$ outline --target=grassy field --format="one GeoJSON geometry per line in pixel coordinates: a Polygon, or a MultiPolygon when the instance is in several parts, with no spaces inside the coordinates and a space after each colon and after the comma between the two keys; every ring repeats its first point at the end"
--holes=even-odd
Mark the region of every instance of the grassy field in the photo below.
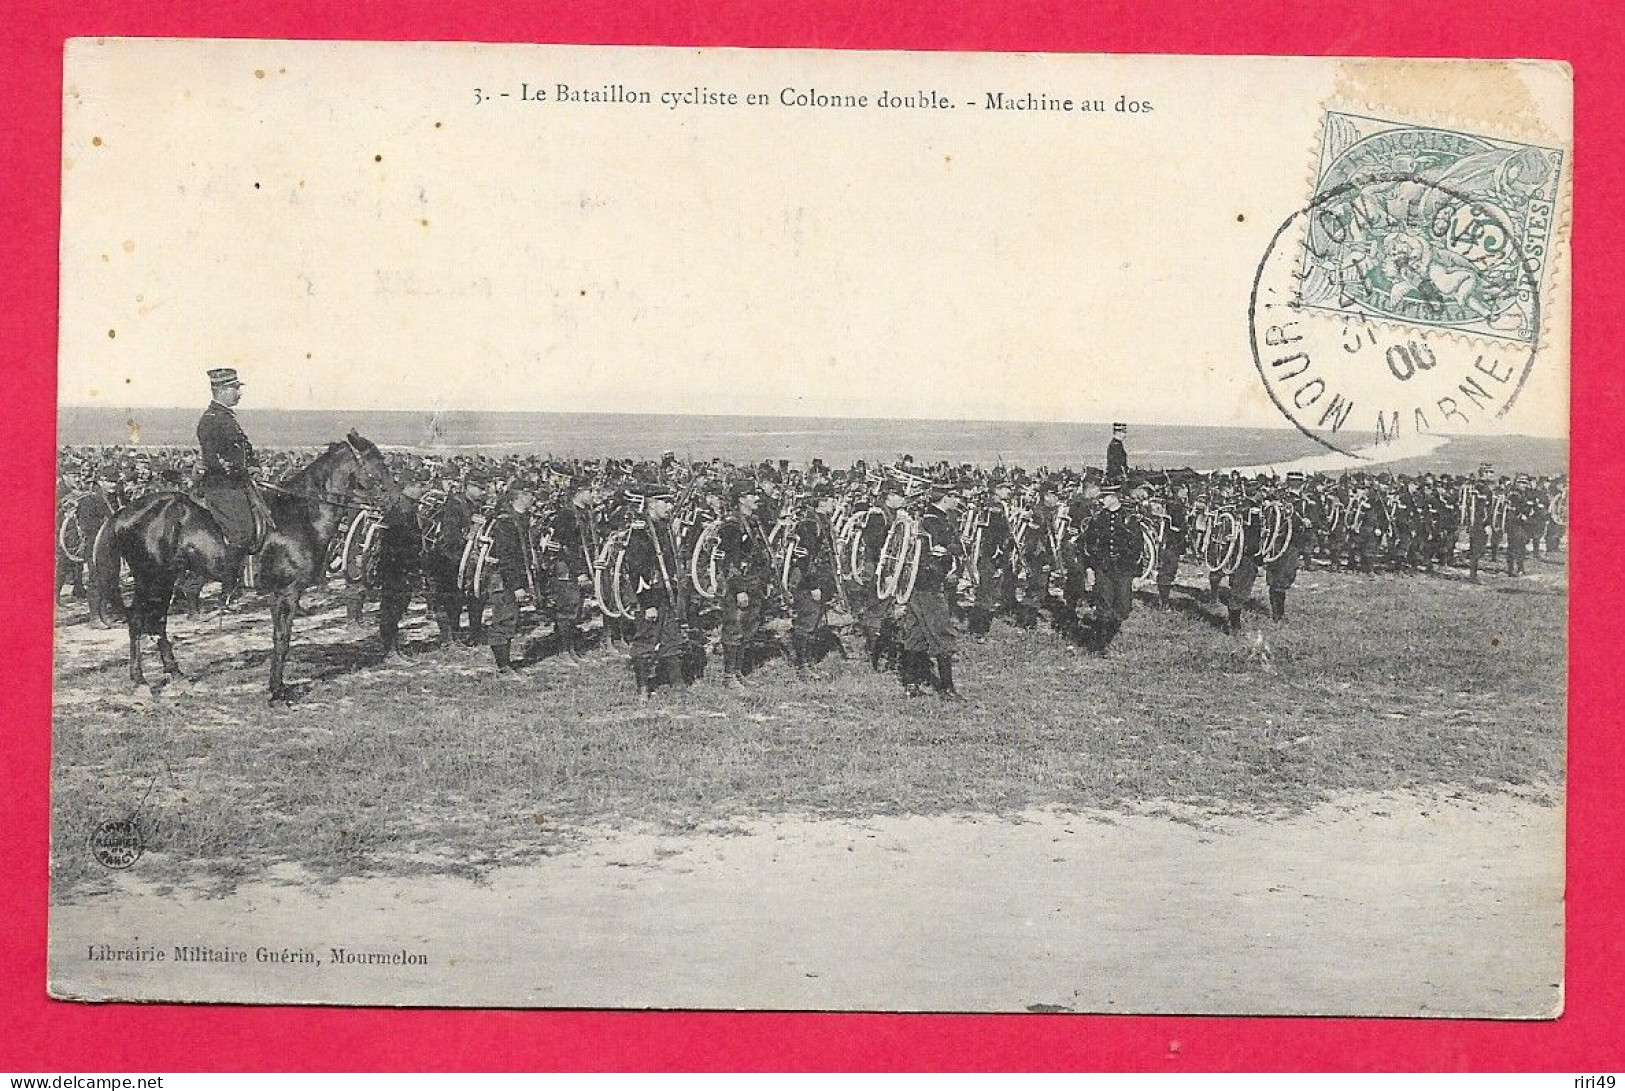
{"type": "Polygon", "coordinates": [[[1176,590],[1176,609],[1164,613],[1142,599],[1106,660],[1071,651],[1047,631],[1020,631],[999,623],[985,646],[965,642],[956,672],[966,703],[905,698],[894,677],[829,660],[805,683],[780,659],[762,666],[745,694],[724,693],[717,668],[690,690],[636,705],[624,656],[604,650],[579,667],[547,659],[516,680],[494,678],[485,649],[431,650],[419,604],[411,617],[416,653],[404,666],[386,665],[368,635],[343,626],[337,600],[313,593],[297,626],[290,678],[314,683],[295,708],[270,710],[263,697],[270,624],[262,603],[220,621],[176,622],[177,652],[198,683],[138,703],[123,688],[125,635],[90,628],[79,605],[63,606],[57,632],[53,866],[56,900],[79,901],[110,888],[109,874],[91,859],[86,842],[100,823],[133,815],[148,847],[139,870],[157,882],[225,893],[245,879],[437,871],[470,874],[569,849],[578,837],[607,828],[724,829],[741,817],[956,813],[1015,814],[1037,807],[1153,812],[1192,822],[1204,814],[1291,813],[1348,791],[1509,792],[1559,800],[1563,780],[1566,581],[1562,566],[1533,560],[1528,577],[1469,585],[1455,572],[1433,577],[1304,572],[1283,626],[1254,611],[1241,638],[1222,632],[1222,611],[1176,590]]]}

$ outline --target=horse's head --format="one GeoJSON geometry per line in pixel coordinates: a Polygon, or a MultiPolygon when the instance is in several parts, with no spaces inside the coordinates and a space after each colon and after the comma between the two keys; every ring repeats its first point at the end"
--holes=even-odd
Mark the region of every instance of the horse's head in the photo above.
{"type": "Polygon", "coordinates": [[[400,491],[378,447],[352,428],[344,440],[329,446],[330,453],[347,452],[351,459],[341,459],[339,467],[335,472],[335,485],[371,503],[391,502],[399,497],[400,491]]]}

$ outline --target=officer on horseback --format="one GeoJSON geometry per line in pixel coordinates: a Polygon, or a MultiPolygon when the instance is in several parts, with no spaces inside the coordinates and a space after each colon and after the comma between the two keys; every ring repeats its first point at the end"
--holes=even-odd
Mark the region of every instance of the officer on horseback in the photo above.
{"type": "Polygon", "coordinates": [[[212,397],[196,427],[201,450],[203,473],[197,492],[200,500],[220,524],[229,547],[250,553],[266,519],[263,502],[257,493],[251,472],[259,465],[254,449],[237,420],[233,408],[240,402],[243,384],[234,368],[219,367],[208,370],[212,397]]]}

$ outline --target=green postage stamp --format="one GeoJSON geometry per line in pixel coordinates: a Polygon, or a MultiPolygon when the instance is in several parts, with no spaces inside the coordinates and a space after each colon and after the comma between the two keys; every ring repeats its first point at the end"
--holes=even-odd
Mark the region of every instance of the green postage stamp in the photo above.
{"type": "Polygon", "coordinates": [[[1515,342],[1532,342],[1539,328],[1538,298],[1562,181],[1563,151],[1440,128],[1390,121],[1349,113],[1327,112],[1316,174],[1314,211],[1306,228],[1299,278],[1298,303],[1305,308],[1440,328],[1515,342]]]}

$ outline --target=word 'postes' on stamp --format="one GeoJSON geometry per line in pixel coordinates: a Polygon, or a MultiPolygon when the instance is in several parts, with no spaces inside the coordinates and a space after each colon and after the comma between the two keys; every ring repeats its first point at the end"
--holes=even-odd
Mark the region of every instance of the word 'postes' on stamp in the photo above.
{"type": "Polygon", "coordinates": [[[1316,176],[1317,205],[1304,233],[1298,301],[1305,307],[1526,343],[1534,342],[1537,324],[1535,298],[1548,253],[1563,166],[1563,151],[1459,132],[1328,111],[1316,176]]]}
{"type": "Polygon", "coordinates": [[[1388,192],[1395,182],[1407,182],[1440,200],[1463,198],[1412,175],[1378,175],[1324,192],[1278,227],[1258,268],[1249,307],[1249,329],[1254,363],[1274,404],[1302,433],[1343,454],[1417,435],[1468,434],[1507,414],[1534,369],[1540,322],[1540,298],[1532,268],[1522,257],[1516,238],[1508,238],[1512,268],[1520,272],[1513,291],[1526,302],[1529,341],[1467,337],[1452,329],[1424,323],[1410,323],[1308,306],[1300,299],[1304,277],[1295,241],[1312,235],[1321,212],[1327,207],[1360,202],[1365,191],[1388,192]]]}

